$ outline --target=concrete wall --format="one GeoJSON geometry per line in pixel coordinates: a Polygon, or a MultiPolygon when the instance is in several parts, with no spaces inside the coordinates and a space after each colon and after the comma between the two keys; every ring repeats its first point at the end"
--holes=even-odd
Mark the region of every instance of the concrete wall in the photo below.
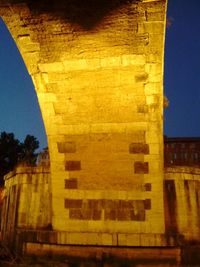
{"type": "Polygon", "coordinates": [[[14,171],[5,176],[5,188],[3,196],[3,202],[1,218],[1,232],[2,238],[5,242],[9,244],[13,244],[16,236],[16,230],[21,228],[36,229],[49,229],[51,226],[51,195],[49,189],[49,179],[50,181],[49,169],[40,167],[41,168],[33,167],[19,167],[14,171]]]}
{"type": "Polygon", "coordinates": [[[0,0],[0,13],[17,44],[34,83],[42,113],[48,138],[51,164],[52,212],[53,230],[77,232],[104,233],[113,234],[120,233],[127,234],[152,233],[159,234],[164,233],[163,184],[163,131],[162,127],[163,103],[163,60],[166,6],[166,0],[118,1],[106,1],[102,0],[90,1],[51,1],[51,6],[45,1],[19,1],[4,1],[0,0]]]}
{"type": "Polygon", "coordinates": [[[165,175],[165,183],[164,187],[165,197],[165,205],[166,227],[166,232],[171,235],[179,233],[179,234],[183,235],[183,242],[198,243],[200,242],[200,184],[200,169],[198,168],[188,167],[176,167],[166,168],[165,175]]]}

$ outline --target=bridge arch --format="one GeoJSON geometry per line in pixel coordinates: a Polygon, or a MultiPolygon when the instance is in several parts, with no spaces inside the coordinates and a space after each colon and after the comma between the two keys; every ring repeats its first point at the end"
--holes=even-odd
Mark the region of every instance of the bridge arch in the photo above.
{"type": "Polygon", "coordinates": [[[0,77],[1,89],[1,106],[0,111],[2,115],[1,118],[1,130],[8,132],[14,132],[17,138],[21,140],[28,134],[33,135],[39,139],[40,143],[40,148],[47,147],[46,136],[40,110],[37,99],[37,97],[31,77],[29,74],[17,47],[10,33],[2,19],[0,17],[0,33],[1,37],[0,50],[0,55],[1,59],[0,64],[1,73],[0,77]]]}
{"type": "Polygon", "coordinates": [[[0,0],[0,14],[3,18],[18,46],[35,86],[47,134],[51,164],[52,220],[53,229],[70,232],[73,242],[81,244],[99,244],[116,245],[116,234],[120,239],[121,245],[135,245],[135,237],[126,242],[126,234],[153,233],[164,234],[163,187],[163,64],[166,6],[166,0],[151,0],[113,1],[95,1],[100,10],[95,14],[96,6],[91,5],[92,1],[83,1],[89,5],[83,6],[79,0],[65,1],[51,1],[51,5],[47,5],[47,1],[6,1],[0,0]],[[91,238],[86,238],[84,233],[91,233],[91,238]],[[79,232],[79,240],[76,240],[76,232],[79,232]],[[92,238],[94,232],[96,238],[92,238]]]}

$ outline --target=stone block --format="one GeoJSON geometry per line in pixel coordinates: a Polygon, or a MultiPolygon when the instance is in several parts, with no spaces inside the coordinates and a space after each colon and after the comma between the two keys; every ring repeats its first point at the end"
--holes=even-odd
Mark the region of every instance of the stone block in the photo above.
{"type": "Polygon", "coordinates": [[[74,220],[72,219],[79,220],[83,220],[83,214],[82,209],[70,209],[69,212],[69,219],[71,219],[74,220]]]}
{"type": "Polygon", "coordinates": [[[137,108],[137,112],[140,113],[148,113],[149,110],[148,105],[138,105],[137,108]]]}
{"type": "Polygon", "coordinates": [[[121,58],[119,57],[106,57],[108,58],[104,58],[100,60],[100,63],[101,67],[105,68],[116,67],[120,66],[122,62],[121,63],[121,58]]]}
{"type": "Polygon", "coordinates": [[[51,103],[56,102],[57,98],[56,100],[56,94],[52,93],[39,92],[39,94],[38,94],[41,99],[44,99],[42,100],[46,103],[51,103]]]}
{"type": "Polygon", "coordinates": [[[135,81],[136,83],[143,82],[143,83],[147,81],[148,77],[148,74],[145,72],[140,74],[135,75],[135,81]]]}
{"type": "Polygon", "coordinates": [[[150,32],[156,34],[162,34],[163,32],[163,22],[153,21],[149,21],[145,22],[139,25],[138,31],[141,33],[148,32],[150,32]]]}
{"type": "Polygon", "coordinates": [[[150,144],[149,148],[150,146],[150,154],[153,155],[159,155],[159,152],[160,148],[159,144],[150,144]]]}
{"type": "Polygon", "coordinates": [[[36,51],[32,52],[23,52],[23,58],[28,70],[29,74],[32,75],[33,75],[38,72],[37,65],[37,64],[39,60],[39,51],[36,51]]]}
{"type": "Polygon", "coordinates": [[[134,154],[149,154],[149,146],[148,144],[136,143],[131,143],[129,146],[129,153],[134,154]]]}
{"type": "Polygon", "coordinates": [[[148,162],[138,162],[140,161],[134,163],[134,172],[138,174],[145,174],[149,173],[149,169],[148,162]]]}
{"type": "Polygon", "coordinates": [[[103,208],[103,204],[104,200],[98,199],[88,199],[87,202],[88,208],[91,209],[95,210],[99,209],[99,210],[103,208]]]}
{"type": "Polygon", "coordinates": [[[58,152],[61,153],[75,153],[76,151],[76,143],[74,142],[58,142],[57,144],[58,148],[58,152]]]}
{"type": "Polygon", "coordinates": [[[68,71],[83,70],[88,69],[89,65],[88,67],[88,63],[86,59],[79,59],[75,60],[67,60],[63,61],[64,69],[67,72],[68,71]]]}
{"type": "Polygon", "coordinates": [[[82,219],[85,220],[92,220],[93,218],[93,211],[90,209],[82,209],[81,213],[82,211],[82,219]]]}
{"type": "Polygon", "coordinates": [[[161,86],[160,82],[150,82],[146,83],[144,87],[145,95],[150,95],[159,94],[161,91],[162,86],[161,86]]]}
{"type": "Polygon", "coordinates": [[[147,21],[153,21],[157,22],[158,21],[162,22],[163,21],[165,17],[165,13],[163,12],[147,12],[147,21]]]}
{"type": "Polygon", "coordinates": [[[49,72],[62,72],[64,70],[64,66],[63,66],[62,62],[54,62],[54,63],[38,64],[39,70],[42,72],[48,73],[49,72]]]}
{"type": "Polygon", "coordinates": [[[113,239],[112,234],[108,233],[102,233],[102,245],[113,245],[113,239]]]}
{"type": "Polygon", "coordinates": [[[130,210],[128,209],[117,209],[117,220],[120,221],[130,221],[130,210]]]}
{"type": "Polygon", "coordinates": [[[76,209],[80,208],[78,209],[82,208],[83,202],[83,200],[81,199],[65,199],[65,203],[63,204],[65,204],[65,208],[70,209],[76,209]]]}
{"type": "Polygon", "coordinates": [[[69,179],[65,179],[65,189],[77,189],[78,187],[78,182],[76,178],[71,178],[69,179]]]}
{"type": "Polygon", "coordinates": [[[143,209],[139,209],[141,210],[131,210],[130,213],[130,220],[135,221],[145,221],[145,210],[143,209]]]}
{"type": "Polygon", "coordinates": [[[151,184],[152,183],[146,183],[144,186],[145,191],[151,191],[152,188],[150,187],[152,187],[151,184]]]}
{"type": "Polygon", "coordinates": [[[66,161],[65,164],[65,170],[68,171],[77,171],[81,170],[81,162],[79,161],[66,161]]]}
{"type": "Polygon", "coordinates": [[[145,199],[144,202],[144,206],[145,210],[150,210],[151,208],[151,199],[145,199]]]}
{"type": "Polygon", "coordinates": [[[95,220],[101,220],[102,211],[100,210],[94,209],[92,212],[92,220],[93,220],[97,221],[95,220]]]}
{"type": "Polygon", "coordinates": [[[158,159],[156,156],[155,154],[154,161],[152,157],[150,160],[148,158],[149,162],[149,171],[151,174],[155,174],[159,172],[162,168],[162,163],[160,161],[160,156],[158,159]]]}
{"type": "Polygon", "coordinates": [[[87,240],[88,232],[87,234],[83,233],[68,233],[67,240],[68,240],[68,244],[87,244],[87,240]]]}
{"type": "Polygon", "coordinates": [[[152,126],[151,129],[152,130],[146,131],[146,142],[152,144],[156,144],[159,143],[155,141],[158,139],[159,131],[154,129],[152,129],[154,126],[152,122],[152,126]]]}
{"type": "Polygon", "coordinates": [[[134,206],[134,201],[130,200],[119,200],[119,203],[118,208],[123,209],[129,209],[129,210],[133,208],[134,206]]]}
{"type": "Polygon", "coordinates": [[[104,218],[106,220],[117,220],[117,213],[116,209],[113,210],[109,209],[105,209],[104,218]]]}
{"type": "Polygon", "coordinates": [[[122,64],[125,68],[125,66],[134,65],[145,65],[145,57],[142,55],[122,55],[121,60],[122,60],[122,64]]]}
{"type": "Polygon", "coordinates": [[[117,201],[113,200],[104,200],[103,203],[103,208],[109,210],[115,210],[117,207],[117,201]]]}
{"type": "MultiPolygon", "coordinates": [[[[67,242],[66,238],[67,240],[66,236],[67,236],[65,232],[57,232],[57,242],[53,242],[59,244],[66,244],[67,242]]],[[[50,242],[53,243],[52,241],[54,241],[52,237],[50,242]]]]}
{"type": "Polygon", "coordinates": [[[27,34],[23,35],[19,34],[21,35],[18,35],[18,41],[20,44],[21,45],[25,44],[30,43],[32,42],[30,37],[31,36],[27,34]]]}
{"type": "Polygon", "coordinates": [[[141,233],[140,238],[141,242],[141,246],[150,247],[148,246],[154,245],[152,246],[156,245],[154,243],[153,235],[147,234],[145,234],[141,233]]]}
{"type": "Polygon", "coordinates": [[[118,234],[118,245],[121,246],[140,246],[140,234],[120,234],[122,233],[118,234]]]}
{"type": "Polygon", "coordinates": [[[22,51],[25,52],[30,52],[28,53],[32,52],[31,53],[38,51],[40,51],[40,44],[38,43],[29,43],[27,44],[28,43],[24,44],[23,45],[22,51]]]}

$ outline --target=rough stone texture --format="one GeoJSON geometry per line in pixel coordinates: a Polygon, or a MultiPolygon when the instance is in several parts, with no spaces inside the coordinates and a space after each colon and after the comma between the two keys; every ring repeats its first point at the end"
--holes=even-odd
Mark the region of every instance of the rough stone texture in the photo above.
{"type": "Polygon", "coordinates": [[[18,46],[35,86],[47,134],[51,163],[52,215],[52,224],[54,230],[77,232],[76,231],[110,233],[116,232],[131,233],[164,233],[163,187],[163,132],[162,128],[163,90],[163,59],[166,7],[166,0],[116,1],[112,0],[108,1],[102,0],[91,1],[73,0],[69,1],[59,0],[52,0],[50,6],[46,0],[36,1],[22,0],[18,1],[0,0],[0,14],[3,18],[18,46]],[[102,220],[93,222],[82,220],[73,220],[63,205],[64,200],[69,193],[72,199],[142,200],[151,199],[151,207],[144,219],[139,222],[131,220],[127,223],[120,221],[111,222],[102,220]],[[68,191],[65,187],[65,179],[77,178],[78,189],[68,191]],[[129,153],[129,147],[131,143],[142,144],[149,149],[142,149],[141,153],[129,153]],[[138,162],[143,162],[143,171],[134,172],[134,166],[138,162]],[[143,189],[145,183],[151,183],[152,187],[151,193],[143,189]],[[76,143],[75,147],[68,145],[76,143]]]}

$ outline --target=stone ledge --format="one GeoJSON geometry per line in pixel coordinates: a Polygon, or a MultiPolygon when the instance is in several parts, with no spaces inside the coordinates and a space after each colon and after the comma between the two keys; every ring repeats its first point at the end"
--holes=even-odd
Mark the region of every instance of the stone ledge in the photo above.
{"type": "MultiPolygon", "coordinates": [[[[90,259],[95,259],[101,261],[104,259],[115,261],[119,263],[119,260],[130,260],[136,262],[150,263],[151,262],[156,263],[160,263],[159,266],[163,266],[162,263],[167,263],[171,266],[172,262],[174,265],[172,266],[178,266],[181,260],[181,247],[167,248],[169,247],[163,248],[159,247],[149,248],[129,248],[121,247],[115,248],[117,247],[87,246],[67,246],[55,245],[41,244],[27,243],[25,248],[24,253],[31,255],[38,255],[42,256],[46,255],[59,256],[82,258],[82,261],[90,259]]],[[[156,266],[151,264],[150,264],[152,266],[156,266]]]]}
{"type": "Polygon", "coordinates": [[[39,243],[41,244],[45,244],[49,246],[54,245],[69,245],[100,246],[108,246],[121,247],[119,246],[128,247],[174,247],[178,245],[179,241],[179,236],[167,236],[164,234],[155,234],[157,233],[147,234],[142,233],[138,234],[132,233],[126,234],[120,233],[86,232],[73,232],[59,231],[37,230],[21,230],[17,229],[17,239],[19,244],[35,244],[39,243]]]}
{"type": "Polygon", "coordinates": [[[42,173],[40,174],[50,173],[50,168],[45,166],[38,167],[24,166],[18,166],[18,167],[4,176],[4,180],[7,180],[18,174],[30,174],[28,173],[32,174],[39,173],[37,174],[42,173]]]}
{"type": "Polygon", "coordinates": [[[198,166],[175,166],[171,167],[166,167],[164,170],[165,174],[170,173],[184,173],[193,174],[200,175],[200,167],[198,166]]]}

